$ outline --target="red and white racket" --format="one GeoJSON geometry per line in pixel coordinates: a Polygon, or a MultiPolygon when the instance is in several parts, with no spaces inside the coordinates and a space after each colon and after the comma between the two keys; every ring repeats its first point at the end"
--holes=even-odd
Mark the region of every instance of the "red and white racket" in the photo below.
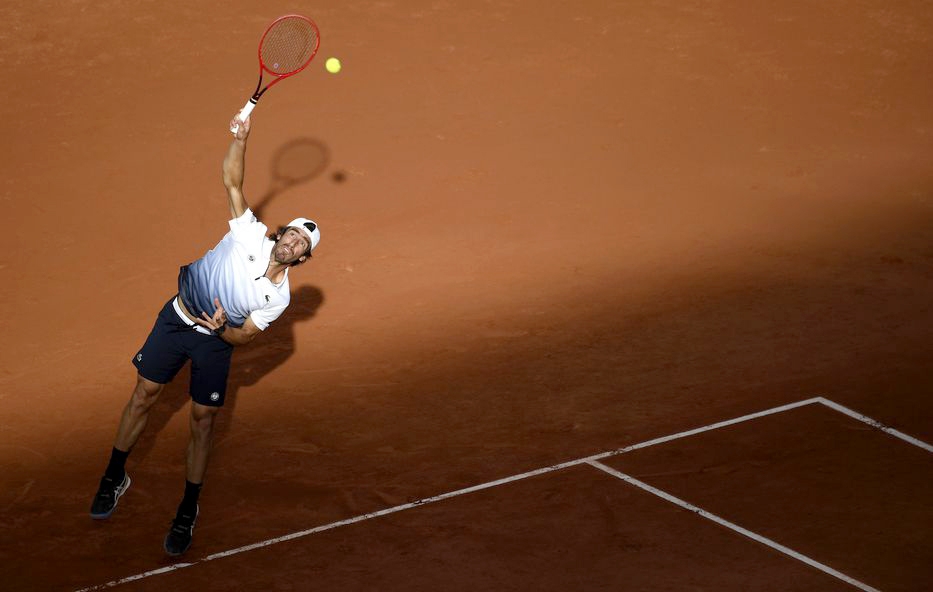
{"type": "MultiPolygon", "coordinates": [[[[256,90],[241,110],[238,116],[239,121],[244,121],[250,114],[263,94],[276,83],[305,69],[317,52],[320,42],[319,29],[310,18],[298,15],[287,15],[278,18],[267,28],[260,40],[258,53],[259,57],[259,80],[256,90]],[[267,85],[262,86],[264,71],[275,77],[267,85]]],[[[239,126],[236,122],[231,127],[231,132],[235,134],[239,126]]]]}

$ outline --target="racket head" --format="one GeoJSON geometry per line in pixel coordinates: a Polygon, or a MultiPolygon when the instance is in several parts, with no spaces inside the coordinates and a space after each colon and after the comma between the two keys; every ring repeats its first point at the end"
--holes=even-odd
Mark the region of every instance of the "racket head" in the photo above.
{"type": "Polygon", "coordinates": [[[261,38],[258,51],[260,68],[277,77],[282,78],[296,74],[305,68],[316,54],[320,44],[320,36],[318,27],[310,18],[300,15],[292,14],[280,17],[271,23],[261,38]]]}

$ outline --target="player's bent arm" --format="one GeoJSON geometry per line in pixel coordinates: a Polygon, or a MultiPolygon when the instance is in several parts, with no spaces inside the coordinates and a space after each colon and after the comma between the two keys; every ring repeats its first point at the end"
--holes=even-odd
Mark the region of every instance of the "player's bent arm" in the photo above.
{"type": "Polygon", "coordinates": [[[242,133],[246,125],[240,125],[241,130],[231,143],[223,162],[222,171],[223,182],[228,195],[230,210],[232,218],[238,218],[245,212],[248,207],[243,191],[245,169],[246,136],[242,133]]]}
{"type": "Polygon", "coordinates": [[[242,327],[236,328],[228,326],[220,335],[223,340],[235,346],[248,344],[257,336],[262,332],[256,324],[248,316],[242,327]]]}

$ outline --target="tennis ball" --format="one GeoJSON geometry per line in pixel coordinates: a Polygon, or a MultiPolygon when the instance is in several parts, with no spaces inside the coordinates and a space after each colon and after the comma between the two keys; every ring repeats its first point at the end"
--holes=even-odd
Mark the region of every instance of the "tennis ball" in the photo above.
{"type": "Polygon", "coordinates": [[[325,65],[325,69],[330,73],[335,74],[341,71],[342,66],[340,60],[334,57],[326,59],[325,65]]]}

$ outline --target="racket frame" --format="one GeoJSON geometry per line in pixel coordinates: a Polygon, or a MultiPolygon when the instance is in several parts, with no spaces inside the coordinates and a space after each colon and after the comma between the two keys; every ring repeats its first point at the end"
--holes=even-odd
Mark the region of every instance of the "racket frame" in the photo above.
{"type": "MultiPolygon", "coordinates": [[[[240,121],[245,121],[257,104],[261,96],[270,88],[283,79],[290,77],[304,70],[314,58],[320,46],[320,31],[315,22],[306,16],[295,14],[288,14],[277,18],[267,27],[260,40],[257,51],[259,66],[259,78],[256,89],[237,116],[240,121]],[[315,33],[315,44],[307,60],[298,68],[290,72],[278,75],[266,66],[262,57],[263,44],[267,36],[280,21],[297,18],[305,21],[310,24],[315,33]],[[275,78],[262,88],[264,70],[275,78]]],[[[235,123],[229,130],[235,135],[239,126],[235,123]]]]}

